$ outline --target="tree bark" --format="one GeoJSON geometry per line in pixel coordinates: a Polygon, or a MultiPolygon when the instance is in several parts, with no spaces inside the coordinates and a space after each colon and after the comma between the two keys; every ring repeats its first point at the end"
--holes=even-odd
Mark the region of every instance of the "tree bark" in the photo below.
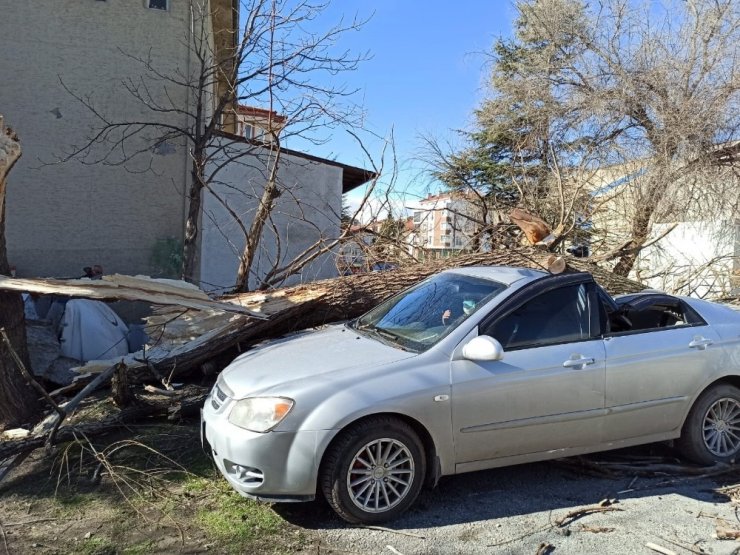
{"type": "Polygon", "coordinates": [[[268,161],[271,166],[269,170],[269,176],[258,207],[248,233],[245,239],[245,246],[240,259],[235,286],[235,292],[245,292],[249,290],[249,280],[252,267],[265,225],[273,210],[280,193],[277,181],[281,154],[279,140],[276,134],[273,134],[273,142],[268,161]]]}
{"type": "MultiPolygon", "coordinates": [[[[38,401],[30,385],[26,383],[6,346],[1,343],[0,348],[0,428],[12,427],[30,420],[37,411],[38,401]]],[[[0,115],[0,274],[9,275],[10,269],[7,258],[5,236],[5,195],[7,174],[21,155],[21,149],[16,136],[10,129],[5,129],[0,115]]],[[[0,327],[5,329],[13,348],[26,366],[30,367],[26,345],[24,310],[21,295],[17,293],[0,292],[0,327]]]]}
{"type": "Polygon", "coordinates": [[[650,233],[651,225],[651,220],[662,194],[658,187],[654,187],[647,199],[637,211],[631,226],[631,234],[630,241],[625,245],[624,252],[620,257],[612,270],[614,274],[626,278],[630,273],[636,262],[640,252],[647,241],[650,233]]]}
{"type": "MultiPolygon", "coordinates": [[[[269,320],[256,320],[240,315],[231,316],[228,325],[218,334],[194,348],[152,363],[159,373],[169,376],[182,375],[200,367],[206,361],[225,355],[232,355],[230,350],[238,344],[245,344],[316,326],[359,316],[385,299],[437,272],[450,267],[481,265],[504,265],[543,269],[552,253],[533,249],[509,250],[454,257],[403,267],[397,270],[353,275],[319,281],[269,292],[252,292],[226,297],[221,300],[234,302],[269,316],[269,320]]],[[[610,294],[634,293],[644,288],[641,284],[621,277],[578,258],[566,257],[570,271],[589,271],[610,294]]],[[[145,363],[129,367],[137,379],[151,379],[151,372],[145,363]]],[[[191,313],[187,318],[198,319],[191,313]]]]}

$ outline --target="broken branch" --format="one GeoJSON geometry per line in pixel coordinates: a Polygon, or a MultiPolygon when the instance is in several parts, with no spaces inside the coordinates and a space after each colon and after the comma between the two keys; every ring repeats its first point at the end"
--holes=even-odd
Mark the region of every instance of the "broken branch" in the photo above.
{"type": "Polygon", "coordinates": [[[555,524],[560,527],[564,527],[585,516],[590,514],[614,511],[623,511],[619,508],[610,506],[597,506],[591,507],[581,508],[570,512],[560,518],[555,520],[555,524]]]}
{"type": "Polygon", "coordinates": [[[5,345],[19,370],[27,381],[49,404],[58,414],[58,419],[47,439],[46,447],[49,448],[60,423],[65,418],[66,414],[65,410],[60,407],[51,397],[43,387],[36,381],[32,375],[26,368],[23,362],[13,347],[7,334],[5,328],[0,328],[0,334],[5,345]]]}

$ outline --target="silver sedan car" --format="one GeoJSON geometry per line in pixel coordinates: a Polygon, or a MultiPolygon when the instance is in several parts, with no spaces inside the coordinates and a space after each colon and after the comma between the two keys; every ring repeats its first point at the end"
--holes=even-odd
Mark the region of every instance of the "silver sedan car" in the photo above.
{"type": "Polygon", "coordinates": [[[203,432],[218,468],[235,490],[248,497],[272,501],[306,501],[322,493],[336,512],[349,522],[372,523],[392,519],[408,508],[424,486],[433,486],[441,476],[674,439],[687,458],[703,464],[734,461],[740,450],[740,313],[715,303],[651,292],[612,299],[586,272],[554,275],[528,269],[501,267],[473,267],[442,272],[395,296],[355,320],[269,342],[240,356],[222,372],[203,409],[203,432]]]}

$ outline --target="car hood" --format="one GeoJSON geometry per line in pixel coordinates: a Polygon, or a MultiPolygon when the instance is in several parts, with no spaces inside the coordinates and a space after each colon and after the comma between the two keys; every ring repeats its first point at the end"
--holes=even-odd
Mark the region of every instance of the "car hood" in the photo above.
{"type": "Polygon", "coordinates": [[[220,380],[230,391],[234,398],[241,398],[257,393],[262,393],[282,385],[306,379],[327,379],[329,374],[363,371],[415,356],[416,354],[361,335],[354,330],[343,325],[333,325],[321,330],[306,332],[273,341],[253,349],[234,360],[222,373],[220,380]]]}

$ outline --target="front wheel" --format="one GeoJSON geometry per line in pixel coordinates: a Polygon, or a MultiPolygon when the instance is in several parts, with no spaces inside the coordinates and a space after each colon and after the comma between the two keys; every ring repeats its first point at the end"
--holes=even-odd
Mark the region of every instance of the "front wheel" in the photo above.
{"type": "Polygon", "coordinates": [[[345,431],[327,453],[322,470],[321,483],[323,492],[328,502],[340,517],[352,523],[378,523],[396,518],[414,502],[422,487],[426,470],[426,461],[422,444],[414,430],[404,422],[393,418],[378,417],[360,423],[345,431]]]}
{"type": "Polygon", "coordinates": [[[677,444],[682,453],[688,458],[700,464],[728,463],[735,462],[740,452],[740,389],[728,384],[722,384],[710,388],[699,397],[690,411],[677,444]]]}

